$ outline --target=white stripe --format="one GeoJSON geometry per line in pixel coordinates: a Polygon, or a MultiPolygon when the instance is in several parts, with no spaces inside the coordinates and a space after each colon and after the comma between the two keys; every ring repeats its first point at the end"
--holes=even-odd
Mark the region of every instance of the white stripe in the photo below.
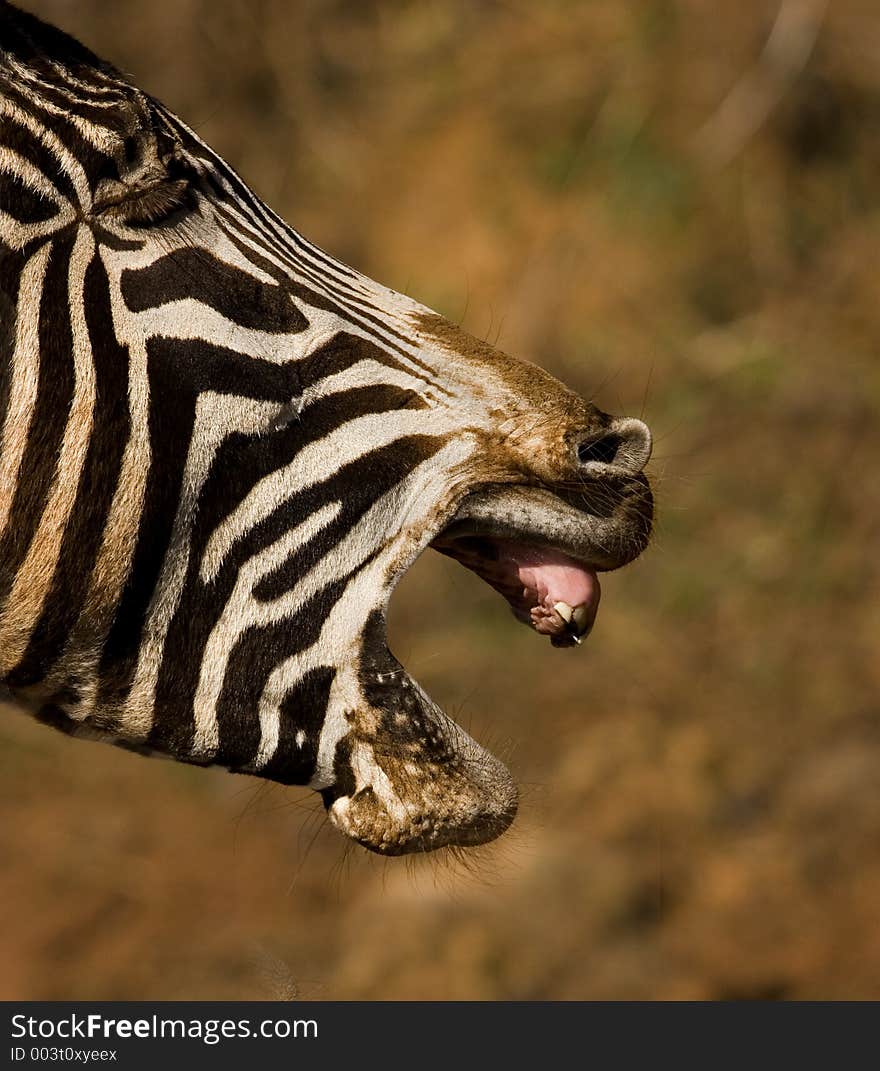
{"type": "MultiPolygon", "coordinates": [[[[242,633],[255,624],[264,626],[275,623],[277,618],[263,613],[260,604],[251,594],[260,580],[282,564],[298,546],[305,544],[336,517],[339,511],[339,503],[329,503],[312,514],[301,524],[285,533],[281,538],[245,563],[239,571],[234,588],[227,600],[204,649],[197,692],[194,701],[195,725],[194,754],[208,756],[216,750],[218,739],[216,708],[225,678],[229,657],[242,633]]],[[[275,693],[268,685],[260,705],[260,718],[263,737],[260,750],[267,762],[278,743],[277,706],[284,697],[284,693],[275,693]]]]}
{"type": "Polygon", "coordinates": [[[67,148],[54,132],[43,124],[39,118],[35,118],[15,105],[11,99],[0,94],[0,114],[7,114],[31,132],[56,158],[61,168],[67,175],[73,186],[81,205],[88,205],[90,201],[90,187],[82,164],[67,148]]]}
{"type": "MultiPolygon", "coordinates": [[[[279,663],[268,678],[259,710],[265,738],[259,748],[257,769],[270,760],[277,740],[281,701],[309,671],[330,664],[337,668],[319,741],[318,762],[312,787],[321,788],[333,783],[332,769],[336,743],[351,727],[345,715],[363,701],[362,692],[346,675],[346,667],[357,663],[363,623],[374,609],[383,609],[396,582],[447,519],[455,503],[450,500],[446,477],[449,466],[462,461],[468,446],[454,441],[412,473],[408,480],[415,488],[400,484],[379,500],[333,551],[314,570],[300,578],[295,588],[272,603],[250,603],[243,597],[230,613],[224,630],[227,641],[236,629],[272,624],[292,615],[325,585],[334,582],[333,564],[342,560],[348,570],[364,559],[378,540],[389,539],[381,554],[355,575],[335,605],[331,609],[314,644],[279,663]],[[393,537],[388,536],[389,518],[393,518],[393,537]]],[[[216,655],[205,658],[210,664],[223,657],[219,643],[216,655]]]]}
{"type": "Polygon", "coordinates": [[[217,450],[227,436],[234,432],[254,434],[266,427],[277,415],[282,407],[278,404],[247,400],[211,392],[201,395],[196,402],[195,420],[182,482],[181,494],[168,549],[157,586],[150,602],[134,680],[126,706],[132,714],[152,707],[167,634],[182,593],[189,563],[192,528],[202,487],[209,473],[217,450]]]}
{"type": "Polygon", "coordinates": [[[0,144],[0,172],[5,172],[18,177],[27,188],[38,193],[58,206],[64,203],[59,191],[34,164],[13,150],[4,145],[0,144]]]}
{"type": "Polygon", "coordinates": [[[451,420],[440,410],[435,410],[428,421],[424,410],[396,410],[391,420],[388,413],[371,414],[355,418],[336,428],[326,436],[303,447],[291,463],[276,470],[259,481],[236,507],[211,539],[210,552],[212,561],[221,560],[235,541],[267,517],[278,505],[363,456],[409,434],[440,434],[452,428],[451,420]]]}
{"type": "MultiPolygon", "coordinates": [[[[83,286],[86,268],[94,252],[94,237],[85,226],[78,228],[68,267],[69,309],[55,308],[53,314],[70,318],[75,379],[73,395],[54,474],[52,487],[26,557],[19,570],[0,619],[0,663],[7,671],[19,661],[36,624],[53,581],[64,535],[75,500],[91,436],[96,388],[94,367],[85,316],[83,286]]],[[[62,353],[61,360],[66,360],[68,355],[62,353]]]]}
{"type": "MultiPolygon", "coordinates": [[[[191,340],[210,343],[246,356],[277,364],[283,364],[302,359],[304,342],[315,332],[321,332],[321,342],[339,332],[340,327],[334,317],[335,330],[330,330],[329,318],[326,313],[313,320],[306,332],[290,334],[266,331],[241,326],[216,309],[193,298],[183,298],[138,312],[129,313],[133,323],[145,336],[158,336],[183,341],[191,340]]],[[[309,352],[315,347],[306,342],[309,352]]]]}
{"type": "MultiPolygon", "coordinates": [[[[91,645],[88,651],[78,649],[78,630],[74,629],[69,646],[81,664],[80,678],[85,682],[82,699],[75,716],[84,718],[94,711],[97,690],[94,671],[134,555],[151,456],[149,433],[150,392],[145,341],[137,332],[131,331],[132,324],[121,298],[118,278],[113,271],[114,262],[104,247],[101,253],[108,276],[113,329],[116,339],[128,346],[128,382],[129,432],[116,489],[104,528],[103,539],[80,620],[89,635],[91,645]]],[[[145,737],[152,723],[152,708],[128,711],[125,720],[126,735],[132,738],[145,737]]]]}
{"type": "Polygon", "coordinates": [[[47,245],[39,249],[26,264],[21,274],[16,317],[16,336],[12,357],[9,396],[0,450],[0,535],[4,531],[9,518],[9,512],[17,487],[20,466],[27,443],[38,388],[39,368],[39,318],[42,290],[51,246],[47,245]]]}

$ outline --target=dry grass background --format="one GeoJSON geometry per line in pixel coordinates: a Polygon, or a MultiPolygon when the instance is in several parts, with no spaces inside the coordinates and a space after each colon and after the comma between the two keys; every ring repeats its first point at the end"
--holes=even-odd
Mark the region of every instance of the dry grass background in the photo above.
{"type": "Polygon", "coordinates": [[[346,849],[308,794],[71,742],[10,713],[0,721],[1,995],[8,998],[769,998],[880,998],[880,485],[880,272],[880,14],[873,0],[750,0],[723,6],[709,0],[541,0],[298,0],[27,0],[29,8],[75,33],[180,112],[296,227],[338,256],[557,373],[611,410],[645,414],[656,431],[660,516],[656,545],[635,566],[608,578],[597,631],[581,651],[556,651],[514,623],[493,593],[454,564],[429,554],[404,582],[392,605],[393,648],[438,700],[508,757],[527,793],[516,830],[466,872],[430,861],[387,863],[346,849]]]}

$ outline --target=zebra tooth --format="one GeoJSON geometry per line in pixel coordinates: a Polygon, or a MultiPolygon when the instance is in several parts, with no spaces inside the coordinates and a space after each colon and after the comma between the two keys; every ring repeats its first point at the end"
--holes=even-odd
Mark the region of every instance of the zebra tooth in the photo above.
{"type": "Polygon", "coordinates": [[[588,622],[588,613],[586,605],[581,605],[573,609],[572,614],[572,619],[580,634],[586,629],[588,622]]]}
{"type": "Polygon", "coordinates": [[[566,623],[567,624],[571,622],[573,613],[572,607],[565,602],[561,601],[554,604],[553,608],[566,623]]]}

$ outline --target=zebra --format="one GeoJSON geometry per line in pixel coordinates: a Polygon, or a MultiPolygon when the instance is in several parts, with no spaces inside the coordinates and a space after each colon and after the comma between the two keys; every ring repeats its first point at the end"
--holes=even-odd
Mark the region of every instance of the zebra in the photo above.
{"type": "Polygon", "coordinates": [[[598,574],[632,562],[649,543],[654,506],[645,466],[651,453],[651,433],[639,418],[610,416],[537,367],[494,348],[401,293],[380,285],[308,242],[254,195],[238,174],[174,114],[73,38],[2,0],[0,9],[0,678],[15,704],[67,734],[318,791],[334,826],[365,848],[386,855],[484,843],[500,835],[516,816],[518,793],[508,769],[443,713],[387,649],[385,612],[394,585],[428,546],[459,561],[504,595],[517,618],[560,648],[578,645],[592,627],[600,594],[598,574]]]}

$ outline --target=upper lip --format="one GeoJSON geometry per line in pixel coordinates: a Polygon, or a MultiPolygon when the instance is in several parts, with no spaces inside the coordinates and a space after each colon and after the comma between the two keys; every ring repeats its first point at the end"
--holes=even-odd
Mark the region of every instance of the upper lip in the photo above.
{"type": "Polygon", "coordinates": [[[592,488],[588,485],[574,493],[521,484],[492,485],[470,493],[461,500],[455,513],[433,540],[434,544],[447,544],[464,537],[477,535],[516,540],[554,548],[598,571],[614,570],[635,559],[646,547],[651,533],[652,502],[647,480],[640,474],[619,479],[613,488],[603,483],[592,488]]]}

